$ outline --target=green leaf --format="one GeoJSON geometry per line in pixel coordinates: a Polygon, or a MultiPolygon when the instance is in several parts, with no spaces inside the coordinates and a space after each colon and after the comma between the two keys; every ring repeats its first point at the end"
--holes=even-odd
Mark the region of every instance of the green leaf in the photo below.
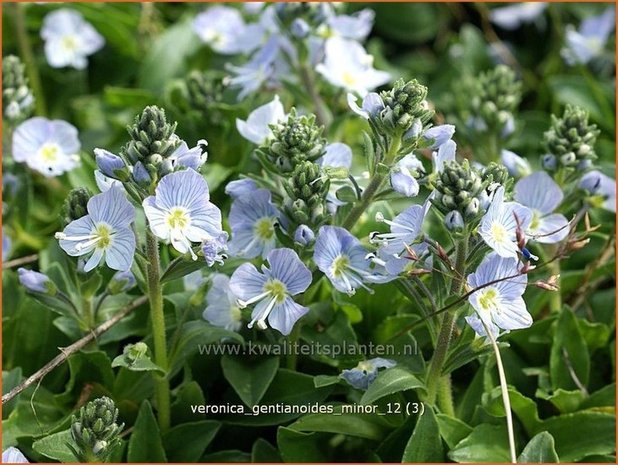
{"type": "Polygon", "coordinates": [[[201,347],[216,343],[220,343],[223,339],[243,343],[244,341],[243,337],[237,333],[213,326],[204,321],[197,320],[185,323],[182,328],[178,343],[171,355],[170,358],[172,368],[169,372],[173,373],[183,365],[192,354],[199,351],[201,347]]]}
{"type": "Polygon", "coordinates": [[[548,432],[541,432],[531,439],[517,459],[518,463],[558,463],[559,459],[555,450],[554,439],[548,432]]]}
{"type": "Polygon", "coordinates": [[[221,358],[221,364],[224,376],[245,404],[251,407],[259,403],[275,376],[279,367],[279,358],[277,357],[250,359],[226,355],[221,358]]]}
{"type": "Polygon", "coordinates": [[[282,462],[282,460],[278,450],[267,441],[261,438],[258,438],[253,445],[252,449],[251,458],[251,462],[256,463],[278,463],[282,462]]]}
{"type": "Polygon", "coordinates": [[[402,462],[407,463],[430,462],[440,463],[444,461],[444,451],[438,423],[433,409],[428,406],[418,420],[413,433],[406,447],[402,458],[402,462]]]}
{"type": "Polygon", "coordinates": [[[206,267],[207,263],[203,260],[193,260],[183,255],[172,260],[164,271],[161,277],[161,282],[164,283],[170,282],[181,278],[191,273],[206,267]]]}
{"type": "Polygon", "coordinates": [[[553,343],[551,348],[550,363],[550,373],[552,385],[554,389],[562,388],[566,390],[571,390],[579,388],[574,379],[575,376],[585,387],[588,383],[590,366],[589,352],[586,344],[579,329],[577,319],[573,312],[568,308],[564,308],[560,315],[555,327],[555,334],[553,343]]]}
{"type": "Polygon", "coordinates": [[[342,379],[338,376],[323,375],[319,375],[314,377],[314,384],[316,388],[333,385],[334,384],[338,384],[341,380],[342,379]]]}
{"type": "Polygon", "coordinates": [[[219,421],[206,420],[182,424],[173,428],[163,435],[163,442],[169,462],[198,462],[204,452],[217,433],[221,425],[219,421]]]}
{"type": "Polygon", "coordinates": [[[143,60],[139,75],[139,86],[155,93],[162,93],[165,85],[169,80],[180,75],[186,71],[186,64],[188,57],[200,47],[200,41],[196,39],[195,33],[192,26],[192,18],[187,16],[174,24],[158,37],[143,60]]]}
{"type": "Polygon", "coordinates": [[[543,422],[543,429],[550,433],[554,437],[557,454],[562,462],[573,462],[578,461],[589,455],[601,455],[614,453],[616,446],[615,438],[616,424],[616,415],[586,411],[573,413],[550,418],[543,422]]]}
{"type": "Polygon", "coordinates": [[[230,168],[217,163],[209,162],[206,166],[204,175],[208,184],[210,192],[214,192],[232,173],[233,169],[230,168]]]}
{"type": "Polygon", "coordinates": [[[70,378],[65,390],[60,399],[67,400],[71,399],[73,395],[82,393],[85,386],[95,384],[99,384],[106,387],[111,387],[114,383],[114,374],[111,366],[111,362],[106,353],[101,351],[95,351],[89,352],[82,351],[74,353],[68,360],[70,372],[70,378]]]}
{"type": "Polygon", "coordinates": [[[492,462],[510,462],[510,455],[508,447],[508,439],[506,427],[487,424],[482,424],[474,428],[471,434],[457,444],[448,454],[449,458],[456,462],[477,462],[481,463],[492,462]]]}
{"type": "Polygon", "coordinates": [[[54,460],[65,463],[72,463],[76,462],[76,457],[66,443],[74,444],[69,428],[66,430],[52,434],[34,442],[32,446],[36,452],[54,460]]]}
{"type": "Polygon", "coordinates": [[[321,413],[305,415],[289,426],[289,428],[296,431],[311,432],[323,432],[348,435],[377,441],[381,441],[392,427],[385,421],[383,417],[373,414],[342,413],[342,406],[336,406],[333,414],[325,414],[321,413]]]}
{"type": "Polygon", "coordinates": [[[324,441],[320,441],[321,435],[314,433],[305,433],[284,427],[280,427],[277,432],[277,441],[282,459],[286,462],[328,462],[329,457],[325,453],[324,441]]]}
{"type": "Polygon", "coordinates": [[[130,363],[127,359],[125,355],[119,355],[113,360],[111,364],[112,368],[122,367],[126,368],[131,371],[158,371],[163,374],[166,372],[162,368],[154,363],[149,357],[145,355],[135,360],[134,362],[130,363]]]}
{"type": "MultiPolygon", "coordinates": [[[[9,371],[2,371],[2,393],[3,395],[9,392],[14,388],[19,385],[22,379],[22,371],[20,366],[9,371]]],[[[2,404],[2,416],[4,420],[9,415],[16,405],[20,395],[17,395],[12,401],[2,404]]]]}
{"type": "Polygon", "coordinates": [[[394,367],[379,373],[377,377],[364,394],[361,399],[361,403],[366,404],[372,403],[385,396],[398,392],[414,389],[424,389],[424,385],[420,380],[403,368],[398,367],[394,367]]]}
{"type": "Polygon", "coordinates": [[[143,462],[158,463],[167,462],[161,436],[158,425],[151,407],[149,401],[143,401],[141,406],[129,441],[127,458],[128,462],[143,462]]]}
{"type": "Polygon", "coordinates": [[[581,390],[568,391],[561,389],[556,390],[550,394],[540,389],[537,392],[537,397],[549,401],[562,413],[571,413],[576,411],[579,409],[580,405],[585,398],[585,394],[581,390]]]}
{"type": "Polygon", "coordinates": [[[440,434],[450,449],[454,448],[456,444],[462,440],[472,432],[472,427],[457,418],[451,417],[445,414],[437,414],[436,417],[438,423],[440,434]]]}

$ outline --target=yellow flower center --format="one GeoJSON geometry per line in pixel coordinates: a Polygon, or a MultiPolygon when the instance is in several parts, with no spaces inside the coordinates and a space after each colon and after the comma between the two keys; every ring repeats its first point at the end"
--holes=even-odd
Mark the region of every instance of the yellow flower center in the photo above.
{"type": "Polygon", "coordinates": [[[495,289],[491,288],[484,291],[482,291],[480,296],[478,299],[479,304],[483,310],[489,311],[493,309],[498,309],[498,298],[499,294],[495,289]]]}
{"type": "Polygon", "coordinates": [[[342,79],[345,85],[351,87],[355,85],[357,81],[355,77],[351,72],[345,71],[343,74],[342,79]]]}
{"type": "Polygon", "coordinates": [[[99,223],[96,227],[94,234],[98,237],[97,246],[99,248],[108,248],[112,241],[112,228],[108,225],[103,223],[99,223]]]}
{"type": "Polygon", "coordinates": [[[344,273],[350,262],[348,257],[344,255],[340,255],[333,261],[332,268],[333,275],[336,277],[340,277],[344,273]]]}
{"type": "Polygon", "coordinates": [[[78,43],[75,37],[71,35],[67,35],[62,38],[62,44],[66,50],[73,51],[77,48],[78,43]]]}
{"type": "Polygon", "coordinates": [[[266,241],[272,239],[275,233],[272,221],[270,218],[262,218],[255,223],[254,230],[256,236],[263,241],[266,241]]]}
{"type": "Polygon", "coordinates": [[[240,308],[236,306],[232,306],[230,309],[230,311],[231,317],[233,321],[240,321],[242,316],[240,308]]]}
{"type": "Polygon", "coordinates": [[[491,224],[490,232],[495,241],[499,243],[503,243],[508,241],[508,232],[506,228],[500,223],[495,222],[491,224]]]}
{"type": "Polygon", "coordinates": [[[538,228],[540,224],[540,217],[539,212],[535,211],[534,209],[531,222],[529,228],[532,231],[536,231],[538,228]]]}
{"type": "Polygon", "coordinates": [[[285,300],[286,296],[287,289],[284,283],[278,280],[274,279],[269,279],[264,286],[264,290],[270,292],[272,296],[276,301],[277,303],[281,303],[285,300]]]}
{"type": "Polygon", "coordinates": [[[183,229],[187,227],[190,223],[190,219],[187,213],[186,209],[179,207],[173,207],[170,211],[166,219],[168,226],[172,229],[183,229]]]}
{"type": "Polygon", "coordinates": [[[46,162],[51,163],[56,162],[60,153],[60,148],[56,144],[52,143],[45,143],[40,149],[39,153],[41,158],[46,162]]]}

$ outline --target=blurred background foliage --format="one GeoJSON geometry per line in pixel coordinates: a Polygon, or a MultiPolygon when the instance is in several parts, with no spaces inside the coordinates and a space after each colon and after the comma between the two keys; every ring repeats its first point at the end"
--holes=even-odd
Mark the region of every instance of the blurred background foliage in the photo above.
{"type": "MultiPolygon", "coordinates": [[[[125,126],[147,105],[161,105],[178,124],[177,134],[192,144],[203,137],[209,141],[209,159],[205,174],[216,202],[225,212],[230,201],[223,192],[225,181],[258,166],[249,158],[253,146],[238,134],[234,122],[273,97],[265,92],[238,103],[233,92],[222,90],[222,100],[205,112],[187,102],[185,86],[189,74],[194,70],[221,74],[230,58],[218,55],[199,41],[192,28],[192,19],[207,6],[196,3],[71,3],[106,38],[106,46],[90,58],[87,70],[53,69],[46,64],[39,32],[44,16],[60,4],[3,4],[3,55],[20,53],[20,41],[30,40],[44,96],[38,95],[38,114],[69,121],[80,129],[83,166],[59,178],[47,179],[34,174],[12,195],[13,257],[41,252],[41,268],[61,276],[65,258],[51,238],[60,229],[59,208],[71,187],[87,186],[96,191],[93,175],[95,146],[117,151],[127,138],[125,126]],[[27,37],[17,27],[16,8],[22,9],[27,37]]],[[[491,3],[357,3],[348,5],[348,12],[370,7],[376,12],[375,26],[367,44],[377,66],[405,79],[415,78],[428,87],[437,122],[456,122],[458,100],[467,96],[455,93],[456,84],[502,62],[512,67],[523,81],[523,99],[519,108],[517,130],[506,147],[527,158],[536,169],[540,167],[542,133],[550,127],[550,114],[561,114],[565,103],[575,104],[588,110],[592,121],[602,130],[597,146],[600,167],[612,177],[615,170],[615,35],[604,60],[590,65],[567,66],[560,54],[566,25],[579,23],[583,17],[601,13],[609,4],[552,3],[535,21],[508,32],[488,22],[491,3]],[[500,39],[502,47],[489,46],[500,39]]],[[[564,262],[562,293],[566,302],[578,302],[578,310],[591,318],[571,321],[549,317],[507,338],[512,347],[503,349],[511,384],[518,389],[513,401],[516,413],[530,420],[521,427],[529,438],[545,428],[553,434],[562,460],[611,461],[612,423],[570,415],[582,408],[597,408],[600,415],[614,397],[615,257],[600,268],[591,268],[615,228],[615,216],[595,209],[591,222],[603,225],[589,245],[564,262]],[[589,377],[588,391],[601,393],[584,401],[567,392],[574,387],[548,385],[548,354],[567,344],[589,355],[580,367],[589,377]],[[595,293],[581,303],[578,289],[583,281],[602,280],[595,293]],[[603,447],[577,449],[582,433],[592,440],[596,433],[603,447]],[[563,331],[568,342],[552,336],[563,331]],[[564,419],[549,424],[548,417],[564,419]],[[547,394],[559,386],[563,392],[547,394]]],[[[417,419],[398,416],[386,422],[357,420],[320,431],[307,426],[272,428],[287,419],[266,416],[258,418],[228,418],[215,438],[219,424],[200,421],[190,431],[204,446],[196,456],[174,455],[172,444],[181,436],[164,438],[168,459],[213,461],[280,460],[307,461],[400,460],[417,419]],[[338,442],[329,433],[353,429],[351,437],[338,442]],[[330,447],[321,449],[326,438],[330,447]]],[[[122,369],[114,374],[108,360],[120,345],[146,336],[145,312],[137,312],[99,341],[105,349],[78,355],[46,377],[35,396],[32,389],[3,408],[3,418],[18,410],[4,425],[7,440],[28,448],[43,431],[63,431],[69,424],[68,414],[82,397],[113,393],[127,426],[140,417],[143,425],[151,426],[149,413],[139,409],[140,401],[152,394],[151,377],[122,369]]],[[[50,360],[71,339],[50,312],[23,294],[14,273],[6,272],[3,284],[3,386],[9,388],[50,360]]],[[[466,364],[452,374],[460,419],[474,427],[476,444],[462,446],[451,459],[496,461],[507,448],[498,391],[489,388],[496,386],[495,366],[466,364]],[[504,450],[493,456],[489,445],[504,444],[504,450]]],[[[344,312],[319,314],[330,322],[328,332],[314,334],[309,323],[301,335],[307,340],[365,342],[386,340],[419,317],[398,312],[408,302],[390,286],[381,286],[374,295],[359,293],[349,302],[334,304],[344,312]]],[[[188,357],[179,364],[173,410],[174,424],[197,421],[187,413],[189,404],[238,400],[222,375],[218,356],[188,357]]],[[[263,399],[302,398],[321,402],[330,394],[343,399],[342,386],[320,385],[315,377],[280,369],[263,399]],[[277,392],[277,386],[289,386],[286,392],[277,392]]],[[[327,130],[330,140],[342,140],[352,146],[356,157],[361,158],[361,119],[349,118],[344,94],[322,85],[321,91],[334,103],[336,120],[327,130]]],[[[174,282],[167,287],[169,326],[173,331],[187,297],[174,282]]],[[[547,293],[531,288],[525,297],[536,320],[546,311],[547,293]]],[[[473,429],[438,418],[439,427],[465,435],[451,437],[454,446],[473,429]]],[[[302,372],[317,375],[324,372],[324,360],[307,359],[302,372]]],[[[422,371],[423,365],[417,359],[402,361],[413,373],[422,371]]],[[[144,438],[145,450],[133,458],[157,461],[144,438]]],[[[332,302],[326,285],[315,291],[323,301],[332,302]]],[[[474,147],[462,143],[454,134],[463,154],[474,154],[474,147]]],[[[415,337],[421,348],[429,337],[422,329],[415,337]]],[[[288,109],[296,97],[284,91],[282,97],[288,109]]],[[[189,316],[199,320],[202,309],[191,308],[189,316]]],[[[394,399],[414,400],[414,395],[397,394],[394,399]]],[[[398,344],[415,342],[407,336],[397,339],[398,344]]],[[[107,311],[120,308],[124,302],[116,302],[107,311]]]]}

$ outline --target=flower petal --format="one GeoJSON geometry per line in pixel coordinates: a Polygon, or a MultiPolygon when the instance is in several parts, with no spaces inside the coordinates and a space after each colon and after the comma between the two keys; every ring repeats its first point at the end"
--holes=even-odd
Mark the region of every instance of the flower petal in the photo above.
{"type": "Polygon", "coordinates": [[[278,330],[278,331],[287,336],[291,331],[295,323],[303,316],[309,312],[309,308],[302,306],[295,302],[289,297],[287,297],[282,304],[275,306],[268,317],[268,322],[271,327],[278,330]]]}

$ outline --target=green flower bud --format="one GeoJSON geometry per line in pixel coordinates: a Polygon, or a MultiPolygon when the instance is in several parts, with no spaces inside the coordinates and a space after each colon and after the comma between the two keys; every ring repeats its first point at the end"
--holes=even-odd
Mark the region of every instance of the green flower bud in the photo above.
{"type": "Polygon", "coordinates": [[[303,161],[296,166],[290,177],[284,185],[288,198],[286,205],[286,212],[291,219],[299,224],[304,224],[317,227],[325,222],[327,218],[324,206],[330,183],[324,177],[318,164],[308,161],[303,161]]]}
{"type": "Polygon", "coordinates": [[[282,172],[291,172],[297,164],[306,160],[315,161],[325,153],[326,140],[322,137],[323,127],[316,124],[316,119],[314,115],[306,116],[297,116],[294,107],[286,120],[273,126],[273,137],[263,146],[257,150],[282,172]]]}
{"type": "Polygon", "coordinates": [[[83,187],[79,187],[70,191],[63,204],[62,211],[62,222],[66,225],[88,214],[87,208],[87,204],[92,195],[91,191],[87,188],[83,187]]]}
{"type": "Polygon", "coordinates": [[[509,195],[512,190],[514,181],[509,174],[507,169],[504,165],[493,162],[491,162],[485,169],[482,174],[482,181],[487,187],[488,192],[493,192],[497,186],[502,185],[505,189],[505,194],[509,195]]]}
{"type": "Polygon", "coordinates": [[[125,424],[118,424],[118,410],[112,400],[107,397],[101,397],[90,402],[81,408],[78,415],[72,416],[71,434],[74,444],[70,444],[77,459],[83,462],[106,461],[113,450],[119,443],[119,435],[125,424]]]}
{"type": "Polygon", "coordinates": [[[398,130],[404,132],[408,131],[412,127],[415,122],[420,122],[421,126],[430,121],[433,116],[434,112],[429,109],[427,101],[427,88],[414,80],[406,82],[401,78],[394,85],[392,89],[380,93],[386,109],[381,114],[382,126],[390,130],[398,130]]]}
{"type": "Polygon", "coordinates": [[[167,122],[164,110],[156,106],[148,106],[136,118],[134,124],[126,128],[132,140],[122,149],[126,157],[134,166],[139,161],[145,164],[158,164],[153,162],[152,159],[159,160],[169,157],[180,144],[181,140],[175,135],[176,123],[171,124],[167,122]]]}
{"type": "Polygon", "coordinates": [[[454,225],[459,224],[459,217],[469,220],[478,216],[480,212],[480,198],[484,191],[486,184],[477,170],[471,167],[467,159],[462,162],[452,161],[445,163],[443,170],[440,175],[436,180],[435,186],[436,196],[432,201],[437,208],[444,214],[449,215],[449,222],[454,225]],[[457,210],[459,216],[452,212],[457,210]]]}
{"type": "Polygon", "coordinates": [[[589,124],[589,113],[578,107],[567,105],[562,117],[558,118],[552,114],[552,123],[550,128],[544,135],[544,146],[549,154],[554,155],[557,159],[560,166],[565,167],[576,167],[582,162],[587,160],[594,161],[597,157],[593,147],[600,132],[595,124],[589,124]]]}
{"type": "Polygon", "coordinates": [[[25,73],[25,67],[19,58],[12,55],[3,58],[2,65],[3,74],[2,79],[3,112],[4,118],[9,121],[17,122],[27,118],[31,115],[34,105],[34,97],[30,88],[25,73]]]}
{"type": "Polygon", "coordinates": [[[224,88],[223,79],[208,72],[192,71],[185,80],[187,102],[190,108],[213,117],[212,111],[216,108],[217,104],[223,100],[223,94],[224,88]]]}

